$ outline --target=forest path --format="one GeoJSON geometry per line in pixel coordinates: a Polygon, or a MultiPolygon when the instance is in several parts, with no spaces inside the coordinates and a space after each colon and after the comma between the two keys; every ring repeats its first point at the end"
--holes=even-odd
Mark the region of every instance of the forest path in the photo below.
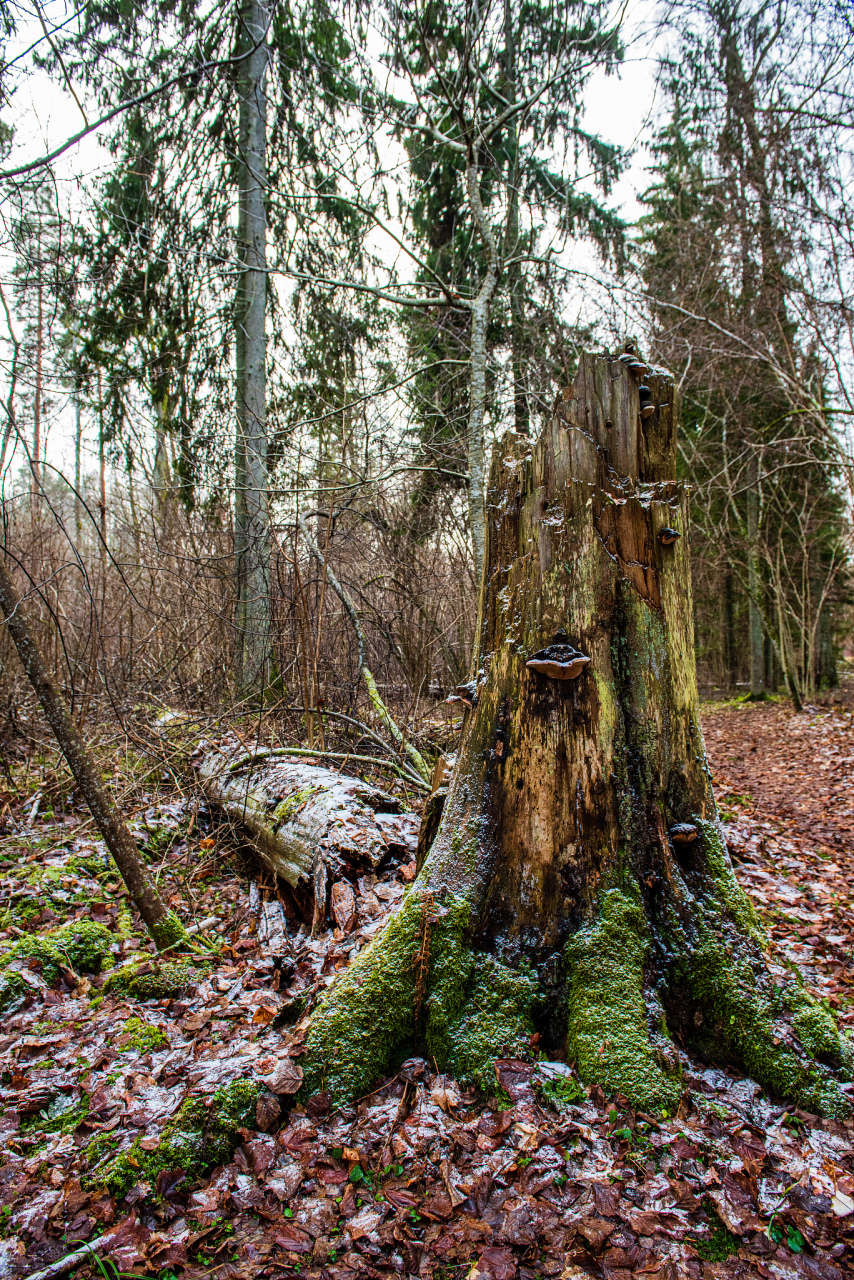
{"type": "Polygon", "coordinates": [[[788,703],[741,704],[706,710],[701,719],[719,807],[739,879],[763,913],[771,935],[787,959],[800,964],[807,982],[828,998],[845,1024],[854,1025],[854,713],[845,710],[811,707],[797,714],[788,703]]]}

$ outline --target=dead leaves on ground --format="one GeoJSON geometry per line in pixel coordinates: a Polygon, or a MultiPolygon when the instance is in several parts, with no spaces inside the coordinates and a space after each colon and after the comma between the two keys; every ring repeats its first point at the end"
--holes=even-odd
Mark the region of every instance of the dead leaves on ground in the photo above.
{"type": "MultiPolygon", "coordinates": [[[[0,1275],[23,1276],[104,1232],[102,1256],[122,1272],[144,1276],[291,1277],[330,1280],[401,1275],[451,1280],[546,1280],[754,1276],[838,1280],[850,1273],[854,1236],[853,1126],[811,1117],[768,1101],[750,1081],[685,1059],[687,1092],[677,1116],[662,1120],[636,1113],[598,1090],[560,1114],[544,1108],[531,1085],[531,1063],[507,1059],[497,1065],[496,1098],[477,1098],[422,1059],[411,1060],[360,1104],[335,1111],[327,1093],[294,1107],[308,1008],[385,921],[415,869],[408,863],[398,871],[342,887],[331,900],[335,927],[312,939],[305,929],[282,955],[251,910],[245,884],[229,880],[231,936],[209,975],[178,999],[142,1002],[108,996],[97,1005],[80,985],[40,986],[29,1006],[10,1019],[0,1042],[3,1112],[0,1116],[0,1275]],[[167,1119],[190,1097],[247,1074],[262,1084],[253,1128],[243,1130],[231,1161],[194,1183],[179,1169],[162,1171],[153,1187],[141,1180],[119,1204],[103,1191],[83,1189],[87,1147],[96,1135],[105,1147],[154,1149],[167,1119]],[[125,1029],[132,1017],[160,1030],[164,1046],[144,1053],[125,1029]]],[[[769,921],[777,943],[850,1019],[852,843],[844,825],[832,830],[831,815],[851,803],[838,790],[843,773],[828,755],[818,795],[815,770],[801,800],[793,775],[774,790],[791,741],[804,758],[815,748],[850,756],[850,717],[781,724],[763,708],[713,713],[707,740],[738,874],[769,921]]],[[[203,889],[199,909],[212,909],[216,884],[203,889]]],[[[109,904],[101,918],[117,923],[109,904]]]]}

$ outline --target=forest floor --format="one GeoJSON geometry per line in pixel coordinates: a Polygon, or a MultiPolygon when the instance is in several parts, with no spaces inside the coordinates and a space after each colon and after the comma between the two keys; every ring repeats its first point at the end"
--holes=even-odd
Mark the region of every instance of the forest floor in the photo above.
{"type": "MultiPolygon", "coordinates": [[[[532,1063],[500,1061],[494,1097],[476,1096],[416,1058],[356,1105],[334,1111],[324,1093],[294,1107],[306,1007],[382,924],[415,872],[413,860],[355,880],[355,918],[347,930],[293,931],[290,953],[276,955],[258,929],[259,874],[231,832],[168,782],[136,803],[136,831],[161,889],[186,919],[217,918],[191,981],[177,998],[141,999],[106,989],[109,966],[150,955],[83,812],[55,815],[41,773],[15,771],[0,798],[0,1001],[6,1000],[0,1051],[0,1279],[29,1276],[93,1241],[98,1250],[74,1272],[81,1277],[309,1277],[326,1280],[399,1275],[492,1280],[586,1277],[843,1277],[854,1273],[854,1122],[824,1121],[766,1097],[751,1080],[684,1058],[686,1092],[675,1117],[639,1114],[595,1088],[557,1110],[532,1063]],[[108,942],[103,973],[86,975],[70,944],[55,963],[35,945],[64,924],[98,921],[108,942]],[[242,1116],[233,1085],[248,1080],[262,1091],[242,1116]],[[18,971],[25,986],[9,986],[10,969],[18,971]]],[[[765,917],[772,942],[851,1027],[854,1019],[854,712],[814,707],[799,715],[776,703],[705,707],[706,742],[737,875],[765,917]]]]}

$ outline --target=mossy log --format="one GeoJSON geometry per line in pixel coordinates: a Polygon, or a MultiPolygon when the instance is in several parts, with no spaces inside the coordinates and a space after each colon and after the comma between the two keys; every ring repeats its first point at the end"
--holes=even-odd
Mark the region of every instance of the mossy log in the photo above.
{"type": "Polygon", "coordinates": [[[829,1008],[809,994],[798,976],[775,965],[754,911],[735,879],[721,834],[700,727],[694,657],[686,490],[675,481],[676,431],[673,379],[663,370],[650,369],[644,384],[620,359],[586,355],[537,443],[514,433],[505,436],[493,459],[486,508],[487,531],[470,702],[439,830],[410,891],[384,930],[327,992],[310,1023],[304,1064],[308,1089],[325,1085],[341,1098],[369,1089],[378,1074],[420,1046],[443,1068],[484,1085],[494,1084],[492,1062],[501,1055],[525,1053],[535,1028],[547,1053],[576,1063],[581,1078],[644,1108],[673,1109],[682,1091],[677,1044],[705,1059],[742,1067],[772,1092],[822,1114],[845,1114],[849,1103],[838,1081],[847,1078],[852,1056],[829,1008]]]}
{"type": "Polygon", "coordinates": [[[418,818],[402,811],[400,801],[364,781],[278,754],[265,747],[249,752],[242,744],[231,740],[206,751],[199,762],[199,778],[208,799],[242,827],[261,861],[294,890],[294,900],[308,917],[315,911],[326,915],[329,885],[339,878],[352,875],[356,870],[375,869],[390,856],[413,857],[417,846],[418,818]]]}

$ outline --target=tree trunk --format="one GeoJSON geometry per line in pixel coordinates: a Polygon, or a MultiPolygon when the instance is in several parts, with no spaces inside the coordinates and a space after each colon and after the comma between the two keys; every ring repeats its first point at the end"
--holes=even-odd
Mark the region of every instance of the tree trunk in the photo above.
{"type": "Polygon", "coordinates": [[[719,827],[700,727],[695,675],[685,490],[676,482],[673,379],[654,369],[648,379],[654,413],[641,418],[638,381],[620,360],[586,355],[538,443],[508,433],[492,463],[472,690],[442,822],[413,887],[384,930],[323,998],[310,1024],[304,1061],[308,1088],[327,1087],[339,1098],[364,1092],[395,1057],[422,1045],[439,1066],[484,1087],[494,1087],[494,1059],[528,1051],[535,1028],[547,1053],[574,1061],[581,1077],[644,1108],[675,1108],[682,1092],[678,1043],[711,1060],[741,1064],[765,1086],[819,1112],[844,1113],[849,1105],[834,1076],[849,1055],[830,1012],[765,955],[765,936],[733,874],[719,827]]]}
{"type": "MultiPolygon", "coordinates": [[[[514,424],[516,432],[523,435],[529,435],[529,411],[525,380],[524,347],[524,294],[520,262],[512,260],[521,252],[519,236],[519,193],[518,120],[514,116],[507,124],[507,215],[505,241],[505,258],[510,257],[507,267],[507,283],[510,307],[511,357],[514,409],[514,424]]],[[[516,35],[513,22],[514,6],[511,0],[504,0],[505,84],[505,96],[508,106],[516,103],[516,59],[515,55],[516,35]]]]}
{"type": "Polygon", "coordinates": [[[237,429],[235,479],[235,533],[237,605],[237,633],[236,676],[243,689],[261,691],[270,681],[270,554],[266,401],[266,139],[267,9],[264,0],[246,0],[241,9],[241,47],[259,45],[243,64],[240,87],[240,181],[238,237],[241,267],[237,293],[236,388],[237,429]]]}
{"type": "Polygon", "coordinates": [[[294,759],[295,752],[262,748],[247,751],[244,744],[231,740],[207,751],[199,763],[199,779],[208,798],[243,828],[260,859],[273,874],[285,880],[293,892],[294,904],[305,918],[325,918],[328,889],[336,880],[350,878],[366,869],[374,870],[390,856],[409,861],[418,849],[418,821],[413,815],[401,812],[400,801],[360,779],[294,759]]]}
{"type": "MultiPolygon", "coordinates": [[[[41,483],[40,463],[42,451],[41,427],[43,396],[43,361],[44,339],[43,288],[40,280],[37,289],[37,304],[34,399],[33,416],[33,450],[31,492],[34,497],[39,494],[41,483]]],[[[42,267],[39,241],[38,271],[41,271],[42,267]]]]}
{"type": "Polygon", "coordinates": [[[749,563],[748,567],[749,609],[750,699],[758,701],[765,699],[764,658],[764,638],[759,597],[762,587],[756,546],[758,535],[758,496],[753,486],[747,493],[748,547],[749,563]]]}
{"type": "Polygon", "coordinates": [[[482,572],[485,531],[484,496],[484,428],[486,406],[487,336],[492,300],[498,278],[498,257],[494,236],[482,205],[476,159],[470,155],[467,166],[467,193],[472,214],[483,241],[487,259],[487,269],[478,293],[470,305],[471,321],[470,404],[468,430],[469,517],[475,572],[482,572]]]}
{"type": "Polygon", "coordinates": [[[74,392],[75,424],[74,449],[75,491],[74,503],[76,544],[78,553],[81,549],[83,524],[83,511],[81,497],[81,463],[82,429],[81,390],[80,386],[76,384],[74,392]]]}
{"type": "Polygon", "coordinates": [[[172,946],[186,936],[179,920],[164,905],[141,860],[134,838],[104,789],[99,771],[71,718],[63,696],[45,662],[25,615],[23,603],[8,569],[0,558],[0,612],[13,640],[24,672],[38,697],[62,753],[147,929],[159,949],[172,946]]]}

